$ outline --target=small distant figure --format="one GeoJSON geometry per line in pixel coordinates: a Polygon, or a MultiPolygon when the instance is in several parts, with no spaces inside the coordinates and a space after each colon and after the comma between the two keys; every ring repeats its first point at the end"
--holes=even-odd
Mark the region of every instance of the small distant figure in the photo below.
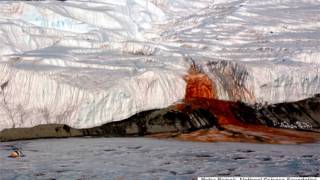
{"type": "Polygon", "coordinates": [[[9,156],[7,157],[14,158],[24,157],[24,156],[20,150],[16,150],[12,152],[11,152],[9,156]]]}

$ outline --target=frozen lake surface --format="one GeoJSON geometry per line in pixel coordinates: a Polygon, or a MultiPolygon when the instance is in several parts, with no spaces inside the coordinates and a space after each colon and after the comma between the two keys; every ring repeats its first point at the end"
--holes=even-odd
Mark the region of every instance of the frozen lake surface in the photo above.
{"type": "Polygon", "coordinates": [[[0,179],[190,179],[199,176],[319,176],[320,170],[320,144],[284,145],[253,144],[241,143],[207,143],[185,142],[170,140],[161,140],[145,138],[71,138],[67,139],[48,139],[10,142],[0,143],[0,179]],[[19,159],[8,158],[7,155],[15,148],[20,148],[26,156],[19,159]]]}

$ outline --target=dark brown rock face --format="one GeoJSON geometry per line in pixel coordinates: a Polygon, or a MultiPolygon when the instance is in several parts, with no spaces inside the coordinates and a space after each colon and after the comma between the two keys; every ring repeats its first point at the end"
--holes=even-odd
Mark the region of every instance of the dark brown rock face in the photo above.
{"type": "Polygon", "coordinates": [[[0,132],[0,141],[5,141],[25,139],[46,138],[59,138],[68,137],[91,136],[105,136],[109,137],[124,136],[141,136],[162,133],[187,133],[195,130],[214,127],[217,123],[216,118],[209,112],[203,109],[196,109],[189,112],[183,112],[170,108],[166,108],[168,109],[154,110],[138,113],[130,118],[119,122],[108,123],[98,127],[83,129],[75,129],[65,125],[56,124],[42,125],[30,128],[21,128],[7,129],[0,132]]]}
{"type": "Polygon", "coordinates": [[[300,101],[291,103],[283,103],[272,105],[267,106],[257,109],[256,116],[259,121],[269,126],[274,127],[287,128],[303,130],[315,130],[320,129],[320,96],[317,96],[300,101]]]}
{"type": "MultiPolygon", "coordinates": [[[[291,137],[296,136],[300,138],[311,135],[300,131],[296,131],[292,134],[288,133],[280,128],[287,128],[297,130],[310,131],[317,132],[320,128],[320,97],[316,96],[301,101],[289,103],[285,103],[263,106],[252,106],[239,102],[231,102],[215,100],[199,99],[191,100],[182,104],[164,109],[146,111],[137,114],[123,121],[108,123],[101,126],[85,129],[75,129],[66,125],[56,124],[42,125],[30,128],[18,128],[3,130],[0,134],[0,141],[43,138],[58,138],[88,136],[105,136],[109,137],[124,136],[139,136],[152,135],[164,133],[170,133],[170,136],[177,136],[194,132],[201,130],[202,137],[208,129],[216,134],[215,141],[251,141],[250,138],[257,139],[261,142],[271,142],[270,133],[275,139],[277,134],[286,137],[291,137]],[[221,133],[229,137],[221,139],[221,135],[216,135],[221,133]],[[268,139],[264,139],[267,135],[268,139]]],[[[315,135],[320,137],[320,132],[315,135]]],[[[304,142],[301,138],[298,142],[304,142]]]]}

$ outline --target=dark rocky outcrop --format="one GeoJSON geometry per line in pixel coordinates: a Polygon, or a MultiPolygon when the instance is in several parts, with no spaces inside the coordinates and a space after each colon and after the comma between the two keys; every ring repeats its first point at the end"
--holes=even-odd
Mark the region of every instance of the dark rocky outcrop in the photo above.
{"type": "Polygon", "coordinates": [[[263,124],[272,127],[285,128],[301,130],[307,130],[318,131],[320,128],[320,95],[315,96],[304,100],[288,103],[282,103],[270,105],[258,106],[252,107],[242,103],[238,103],[234,106],[233,110],[238,119],[246,123],[263,124]]]}
{"type": "Polygon", "coordinates": [[[62,138],[69,137],[92,136],[105,136],[109,137],[126,136],[141,136],[160,133],[185,133],[200,129],[213,127],[217,124],[216,119],[211,113],[203,109],[197,109],[190,112],[183,112],[169,108],[164,109],[146,111],[137,114],[123,121],[108,123],[98,127],[83,129],[78,129],[72,128],[66,125],[56,124],[41,125],[30,128],[16,128],[3,130],[0,134],[0,141],[6,141],[27,139],[46,138],[62,138]]]}
{"type": "Polygon", "coordinates": [[[115,137],[124,136],[139,136],[152,135],[164,133],[169,133],[172,135],[177,135],[185,133],[193,132],[200,129],[214,128],[218,131],[232,131],[227,124],[239,121],[242,128],[248,125],[264,125],[270,127],[296,129],[294,130],[314,131],[319,132],[320,126],[320,96],[314,96],[314,97],[296,102],[275,104],[262,106],[252,106],[239,102],[231,102],[215,100],[216,101],[206,101],[199,103],[200,99],[192,104],[185,103],[179,107],[179,105],[163,109],[153,110],[142,112],[122,121],[108,123],[98,127],[83,129],[78,129],[72,128],[66,125],[56,124],[41,125],[30,128],[19,128],[7,129],[0,132],[0,141],[5,141],[42,138],[61,138],[70,137],[93,136],[115,137]],[[218,119],[222,117],[232,119],[225,124],[218,119]]]}

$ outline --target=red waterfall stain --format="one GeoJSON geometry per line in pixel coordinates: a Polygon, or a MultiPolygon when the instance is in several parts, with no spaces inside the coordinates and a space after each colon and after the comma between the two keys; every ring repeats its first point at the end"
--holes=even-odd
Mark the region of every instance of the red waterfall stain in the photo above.
{"type": "Polygon", "coordinates": [[[188,74],[185,78],[185,80],[187,83],[186,91],[185,100],[196,98],[215,99],[216,97],[216,91],[214,85],[213,87],[214,84],[208,76],[204,74],[199,73],[195,70],[193,69],[189,71],[189,76],[188,74]]]}
{"type": "Polygon", "coordinates": [[[183,108],[183,105],[190,104],[193,109],[203,108],[209,110],[213,114],[218,117],[219,123],[220,125],[227,124],[241,124],[234,116],[230,109],[231,102],[216,100],[216,88],[214,84],[210,78],[206,74],[200,73],[193,69],[191,69],[185,79],[187,83],[185,98],[185,103],[180,105],[179,109],[183,108]]]}
{"type": "Polygon", "coordinates": [[[213,142],[220,141],[229,141],[262,143],[279,143],[284,144],[301,143],[312,142],[318,140],[320,140],[319,133],[305,132],[283,129],[273,128],[258,124],[251,124],[245,123],[237,119],[233,110],[236,108],[240,108],[236,102],[217,100],[216,89],[213,82],[206,74],[200,73],[193,69],[192,69],[185,78],[187,85],[184,103],[176,105],[177,109],[184,111],[188,108],[189,112],[191,106],[191,110],[200,108],[205,109],[212,113],[218,120],[218,125],[224,129],[222,130],[213,129],[205,130],[200,130],[186,134],[180,135],[176,137],[181,140],[213,142]]]}

